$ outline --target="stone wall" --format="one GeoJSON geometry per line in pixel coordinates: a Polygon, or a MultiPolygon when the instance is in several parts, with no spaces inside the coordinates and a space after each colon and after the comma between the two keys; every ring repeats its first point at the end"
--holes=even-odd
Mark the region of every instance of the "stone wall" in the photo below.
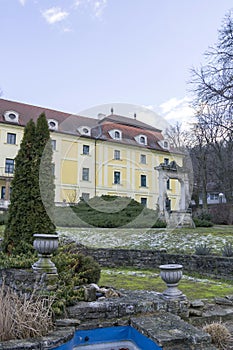
{"type": "Polygon", "coordinates": [[[156,250],[137,250],[115,249],[104,249],[86,248],[82,248],[82,253],[93,256],[99,263],[103,267],[111,267],[130,266],[140,268],[159,268],[159,265],[166,264],[170,264],[174,263],[183,265],[184,272],[195,272],[208,275],[216,275],[220,277],[224,277],[229,279],[233,279],[233,258],[228,258],[215,255],[198,256],[197,255],[170,254],[156,250]]]}
{"type": "Polygon", "coordinates": [[[3,283],[8,286],[18,294],[25,294],[31,295],[33,291],[34,293],[44,291],[46,292],[56,290],[57,286],[57,276],[42,274],[42,275],[34,273],[33,269],[14,269],[8,268],[10,269],[4,268],[6,269],[0,269],[0,288],[3,283]]]}

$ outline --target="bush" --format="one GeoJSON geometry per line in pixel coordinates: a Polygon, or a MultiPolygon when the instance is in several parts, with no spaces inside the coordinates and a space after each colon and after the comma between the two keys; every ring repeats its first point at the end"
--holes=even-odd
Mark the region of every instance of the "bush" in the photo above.
{"type": "MultiPolygon", "coordinates": [[[[99,264],[90,256],[86,256],[78,252],[78,247],[74,244],[63,244],[58,249],[58,250],[52,259],[57,268],[58,274],[57,288],[56,292],[51,292],[50,294],[55,299],[51,307],[56,315],[64,314],[66,306],[75,304],[77,301],[84,300],[84,292],[81,287],[83,284],[98,283],[101,271],[99,264]]],[[[0,251],[0,268],[31,268],[32,264],[38,259],[35,253],[34,254],[30,253],[26,255],[7,255],[0,251]]]]}
{"type": "Polygon", "coordinates": [[[215,224],[228,225],[232,225],[233,223],[233,208],[232,204],[228,203],[224,203],[220,204],[214,205],[209,206],[209,212],[211,213],[212,219],[214,223],[215,224]]]}
{"type": "Polygon", "coordinates": [[[158,219],[152,227],[155,228],[166,228],[167,224],[165,223],[167,222],[161,219],[158,219]]]}
{"type": "Polygon", "coordinates": [[[141,204],[134,200],[128,197],[123,197],[103,195],[100,197],[94,197],[87,201],[82,200],[76,205],[68,207],[59,207],[55,209],[55,220],[57,226],[88,227],[101,227],[106,228],[125,227],[132,228],[136,227],[140,228],[149,227],[166,227],[160,220],[157,225],[158,217],[158,211],[146,208],[141,204]]]}
{"type": "Polygon", "coordinates": [[[227,242],[224,246],[222,250],[222,255],[226,257],[232,257],[233,255],[233,247],[232,243],[227,242]]]}
{"type": "Polygon", "coordinates": [[[3,214],[0,214],[0,225],[6,225],[8,217],[8,216],[7,212],[3,212],[3,214]]]}
{"type": "Polygon", "coordinates": [[[195,224],[196,227],[212,227],[213,225],[212,221],[212,217],[210,213],[208,211],[204,210],[197,210],[197,211],[193,213],[193,220],[195,224]]]}
{"type": "Polygon", "coordinates": [[[203,327],[203,330],[211,336],[213,344],[217,346],[220,349],[224,350],[228,350],[229,348],[229,342],[231,339],[231,335],[228,329],[220,322],[214,322],[212,323],[207,325],[203,327]]]}
{"type": "Polygon", "coordinates": [[[201,220],[211,221],[212,218],[211,215],[208,211],[204,210],[202,210],[202,211],[198,213],[198,218],[201,220]]]}
{"type": "Polygon", "coordinates": [[[89,256],[85,256],[78,252],[77,246],[74,244],[70,244],[59,247],[57,252],[52,259],[56,266],[58,271],[59,279],[58,284],[58,288],[55,294],[55,301],[53,304],[53,309],[56,315],[60,315],[64,313],[65,307],[70,305],[74,305],[77,301],[84,300],[84,291],[80,286],[84,284],[95,283],[99,282],[101,270],[99,265],[93,258],[89,256]]]}
{"type": "Polygon", "coordinates": [[[196,227],[212,227],[213,225],[214,224],[210,221],[205,220],[203,219],[193,218],[194,223],[196,227]]]}
{"type": "Polygon", "coordinates": [[[28,254],[24,255],[25,254],[13,255],[15,254],[9,255],[8,255],[2,252],[0,252],[0,269],[9,268],[20,268],[24,269],[31,268],[32,264],[36,261],[37,257],[36,253],[28,252],[28,254]]]}
{"type": "Polygon", "coordinates": [[[53,301],[50,297],[43,298],[32,294],[29,298],[25,296],[20,297],[14,292],[3,284],[0,289],[0,341],[5,341],[13,339],[23,339],[33,337],[38,337],[46,335],[53,327],[52,311],[51,306],[53,301]]]}
{"type": "Polygon", "coordinates": [[[209,255],[212,249],[211,247],[207,247],[206,243],[203,244],[201,243],[195,246],[195,254],[198,255],[209,255]]]}

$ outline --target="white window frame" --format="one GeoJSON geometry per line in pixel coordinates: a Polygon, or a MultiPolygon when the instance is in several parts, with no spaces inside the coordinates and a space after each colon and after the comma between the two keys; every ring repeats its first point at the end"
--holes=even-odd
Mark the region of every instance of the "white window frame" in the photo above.
{"type": "Polygon", "coordinates": [[[113,129],[109,131],[109,135],[110,135],[112,139],[119,140],[123,139],[122,138],[122,132],[118,129],[113,129]],[[119,133],[119,137],[116,137],[116,133],[119,133]]]}
{"type": "Polygon", "coordinates": [[[114,160],[120,160],[121,159],[120,150],[114,150],[114,160]]]}

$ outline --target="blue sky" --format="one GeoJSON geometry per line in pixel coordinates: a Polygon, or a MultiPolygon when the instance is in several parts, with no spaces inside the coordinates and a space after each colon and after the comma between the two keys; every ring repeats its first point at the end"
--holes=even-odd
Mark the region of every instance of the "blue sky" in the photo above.
{"type": "Polygon", "coordinates": [[[217,32],[227,11],[233,7],[231,0],[81,0],[0,0],[1,45],[0,86],[4,98],[65,111],[72,113],[78,113],[94,106],[116,103],[145,106],[169,119],[187,120],[190,114],[188,84],[191,66],[197,67],[204,62],[204,52],[217,41],[217,32]]]}

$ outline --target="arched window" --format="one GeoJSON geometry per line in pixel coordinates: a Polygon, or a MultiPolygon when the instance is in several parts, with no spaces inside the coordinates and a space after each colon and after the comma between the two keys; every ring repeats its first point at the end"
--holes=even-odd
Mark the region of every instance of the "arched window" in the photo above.
{"type": "Polygon", "coordinates": [[[115,139],[120,139],[120,132],[119,131],[115,131],[114,135],[115,139]]]}
{"type": "Polygon", "coordinates": [[[122,132],[120,130],[116,129],[111,129],[113,130],[108,131],[110,136],[112,136],[110,137],[117,140],[121,140],[122,138],[122,132]]]}
{"type": "Polygon", "coordinates": [[[136,136],[133,138],[137,141],[136,142],[142,145],[147,145],[147,136],[143,135],[144,134],[140,134],[136,136]]]}
{"type": "Polygon", "coordinates": [[[145,144],[146,143],[145,136],[140,136],[140,142],[141,144],[145,144]]]}

